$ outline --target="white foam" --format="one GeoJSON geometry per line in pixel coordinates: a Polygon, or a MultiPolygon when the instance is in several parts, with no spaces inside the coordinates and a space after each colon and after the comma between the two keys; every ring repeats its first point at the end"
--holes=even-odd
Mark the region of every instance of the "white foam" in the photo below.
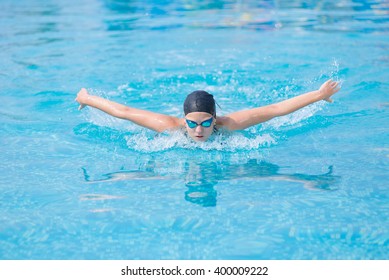
{"type": "Polygon", "coordinates": [[[214,150],[221,151],[254,150],[260,149],[262,147],[266,147],[276,142],[274,138],[270,134],[258,135],[251,137],[238,132],[234,133],[225,133],[219,132],[212,136],[205,142],[196,142],[186,136],[183,130],[179,130],[168,133],[153,135],[144,130],[140,133],[125,136],[128,147],[137,151],[148,152],[156,152],[168,150],[173,148],[192,149],[198,149],[206,151],[214,150]]]}

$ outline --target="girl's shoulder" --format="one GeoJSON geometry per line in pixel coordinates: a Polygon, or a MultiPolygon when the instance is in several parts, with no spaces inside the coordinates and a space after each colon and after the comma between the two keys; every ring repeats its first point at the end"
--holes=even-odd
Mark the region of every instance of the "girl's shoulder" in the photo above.
{"type": "Polygon", "coordinates": [[[216,118],[216,125],[218,129],[223,129],[228,130],[228,125],[230,121],[231,121],[229,117],[223,116],[221,116],[216,118]]]}

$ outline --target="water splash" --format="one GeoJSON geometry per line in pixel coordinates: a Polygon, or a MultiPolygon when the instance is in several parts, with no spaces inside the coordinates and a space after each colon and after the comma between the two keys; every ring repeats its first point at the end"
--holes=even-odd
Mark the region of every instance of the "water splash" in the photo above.
{"type": "Polygon", "coordinates": [[[174,148],[183,149],[208,151],[213,150],[231,152],[242,150],[255,150],[272,145],[277,141],[269,134],[257,135],[253,136],[248,133],[237,132],[233,133],[229,132],[219,132],[209,138],[207,142],[195,142],[187,136],[183,130],[178,130],[172,132],[152,135],[147,131],[143,131],[139,134],[127,135],[125,137],[129,148],[137,151],[149,153],[150,152],[157,152],[169,150],[174,148]]]}
{"type": "Polygon", "coordinates": [[[310,84],[315,83],[316,83],[321,80],[331,79],[339,82],[342,84],[344,80],[343,79],[341,76],[342,69],[341,68],[341,64],[336,58],[332,58],[332,61],[328,67],[322,70],[319,76],[311,81],[310,84]]]}

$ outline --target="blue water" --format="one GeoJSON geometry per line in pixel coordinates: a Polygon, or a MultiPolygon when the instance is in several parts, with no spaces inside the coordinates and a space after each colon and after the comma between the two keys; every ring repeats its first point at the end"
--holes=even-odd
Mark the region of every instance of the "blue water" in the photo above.
{"type": "Polygon", "coordinates": [[[389,7],[386,1],[183,1],[55,0],[0,0],[0,217],[0,259],[389,259],[389,144],[389,7]],[[328,77],[341,81],[343,89],[334,96],[334,104],[319,102],[292,114],[243,131],[215,136],[203,145],[195,144],[179,133],[158,135],[125,121],[115,119],[90,108],[78,112],[74,99],[80,87],[86,87],[94,94],[135,107],[182,117],[182,101],[192,90],[203,89],[213,93],[219,105],[218,114],[270,104],[318,88],[328,77]]]}

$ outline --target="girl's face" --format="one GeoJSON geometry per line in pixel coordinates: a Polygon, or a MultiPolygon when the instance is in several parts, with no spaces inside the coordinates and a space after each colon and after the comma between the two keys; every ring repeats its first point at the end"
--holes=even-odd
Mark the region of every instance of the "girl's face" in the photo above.
{"type": "Polygon", "coordinates": [[[185,117],[185,126],[189,136],[196,142],[205,142],[213,132],[216,121],[215,117],[208,113],[204,112],[190,112],[185,117]]]}

